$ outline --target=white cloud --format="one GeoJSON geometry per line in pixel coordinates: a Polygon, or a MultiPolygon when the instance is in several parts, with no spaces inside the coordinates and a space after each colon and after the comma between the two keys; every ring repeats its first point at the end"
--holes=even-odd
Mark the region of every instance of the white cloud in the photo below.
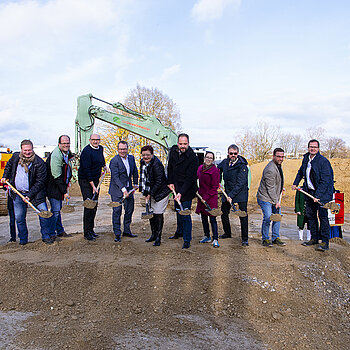
{"type": "Polygon", "coordinates": [[[180,65],[181,64],[175,64],[168,68],[164,69],[160,79],[162,81],[166,80],[173,75],[179,72],[181,68],[180,65]]]}
{"type": "Polygon", "coordinates": [[[199,22],[203,22],[212,20],[220,18],[223,14],[225,8],[230,5],[234,5],[235,8],[238,8],[240,4],[240,0],[197,0],[192,9],[192,16],[195,20],[199,22]]]}

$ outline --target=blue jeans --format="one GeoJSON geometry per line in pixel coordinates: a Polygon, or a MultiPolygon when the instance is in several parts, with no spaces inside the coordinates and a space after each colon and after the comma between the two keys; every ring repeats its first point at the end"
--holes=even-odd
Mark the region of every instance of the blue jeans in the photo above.
{"type": "Polygon", "coordinates": [[[58,200],[53,198],[49,198],[49,200],[51,207],[51,213],[52,211],[53,215],[51,218],[51,231],[55,236],[64,232],[64,229],[62,223],[60,210],[62,209],[62,200],[58,200]]]}
{"type": "Polygon", "coordinates": [[[16,226],[14,208],[14,204],[12,199],[8,193],[8,200],[7,202],[8,210],[10,221],[9,228],[10,226],[10,235],[12,240],[16,240],[16,226]]]}
{"type": "MultiPolygon", "coordinates": [[[[28,230],[26,222],[27,207],[28,207],[26,203],[17,195],[14,201],[14,206],[15,216],[18,232],[18,236],[20,240],[20,243],[25,244],[28,242],[28,230]]],[[[49,239],[51,235],[51,218],[43,218],[39,217],[39,219],[41,230],[42,239],[49,239]]],[[[46,202],[43,202],[36,206],[37,209],[42,210],[48,210],[46,202]]]]}
{"type": "MultiPolygon", "coordinates": [[[[261,231],[262,235],[262,240],[266,240],[269,239],[270,217],[273,214],[281,214],[281,210],[279,207],[277,210],[276,206],[268,202],[263,201],[259,199],[257,199],[257,201],[262,210],[263,214],[263,218],[261,231]]],[[[272,224],[272,238],[270,239],[274,240],[279,237],[280,222],[278,221],[273,221],[272,224]]]]}
{"type": "MultiPolygon", "coordinates": [[[[130,225],[132,220],[132,216],[134,209],[134,197],[135,196],[131,195],[129,197],[125,199],[123,204],[124,208],[124,228],[123,233],[131,233],[130,225]]],[[[113,229],[115,236],[120,236],[121,234],[121,222],[122,206],[118,206],[120,207],[113,207],[112,221],[113,229]]],[[[122,197],[116,197],[112,196],[112,201],[115,202],[120,202],[122,201],[122,197]]]]}
{"type": "MultiPolygon", "coordinates": [[[[178,211],[179,211],[179,207],[175,201],[175,207],[177,211],[177,227],[176,232],[181,233],[183,233],[183,238],[184,242],[190,242],[192,239],[192,224],[191,215],[180,215],[178,211]]],[[[189,201],[185,201],[181,202],[183,209],[190,209],[191,207],[192,202],[191,200],[189,201]]]]}

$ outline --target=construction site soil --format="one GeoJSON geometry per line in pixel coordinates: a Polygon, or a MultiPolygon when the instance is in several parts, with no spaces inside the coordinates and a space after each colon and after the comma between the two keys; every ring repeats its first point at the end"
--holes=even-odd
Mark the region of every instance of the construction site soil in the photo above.
{"type": "MultiPolygon", "coordinates": [[[[60,349],[261,349],[349,349],[350,339],[350,250],[349,217],[347,213],[343,231],[344,239],[333,238],[328,252],[319,252],[312,248],[301,246],[297,233],[295,215],[291,207],[283,207],[284,214],[281,225],[281,237],[287,244],[283,247],[262,247],[260,233],[261,211],[252,198],[249,205],[249,247],[241,247],[239,219],[232,214],[233,239],[219,240],[221,248],[213,248],[211,244],[198,244],[203,234],[199,216],[193,214],[193,240],[189,249],[181,249],[183,241],[167,239],[175,232],[176,223],[175,214],[170,207],[166,211],[162,244],[158,248],[144,241],[150,234],[148,221],[141,220],[142,208],[138,194],[131,231],[139,236],[135,238],[123,238],[121,243],[114,243],[111,222],[111,210],[107,205],[110,199],[106,194],[101,194],[96,222],[96,232],[100,235],[94,243],[82,239],[82,202],[76,191],[70,203],[76,205],[76,212],[63,215],[64,229],[73,236],[47,246],[40,239],[38,216],[32,211],[27,212],[31,243],[21,247],[18,243],[8,243],[8,217],[0,217],[0,349],[24,349],[29,350],[60,349]]],[[[218,219],[220,235],[223,227],[218,219]]]]}

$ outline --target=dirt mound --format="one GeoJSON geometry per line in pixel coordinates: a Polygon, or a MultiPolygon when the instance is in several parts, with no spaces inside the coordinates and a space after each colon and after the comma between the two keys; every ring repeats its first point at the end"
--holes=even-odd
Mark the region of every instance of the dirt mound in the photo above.
{"type": "MultiPolygon", "coordinates": [[[[111,232],[101,232],[97,242],[84,241],[81,233],[50,246],[43,245],[41,240],[22,247],[14,243],[0,247],[0,310],[2,314],[18,313],[24,320],[11,344],[19,349],[211,349],[347,349],[350,341],[349,303],[350,297],[350,247],[333,243],[329,252],[323,253],[302,246],[296,241],[288,241],[285,247],[264,248],[260,242],[260,236],[256,231],[251,235],[249,248],[242,248],[238,236],[239,228],[233,225],[237,236],[230,240],[220,240],[221,248],[215,249],[209,244],[198,244],[202,231],[200,221],[194,221],[194,239],[189,250],[181,250],[182,241],[166,239],[175,231],[174,215],[170,211],[166,221],[162,246],[157,248],[143,241],[149,236],[148,222],[139,222],[132,225],[133,232],[139,234],[137,238],[124,238],[121,244],[115,244],[111,232]]],[[[8,340],[12,329],[6,328],[8,340]]]]}

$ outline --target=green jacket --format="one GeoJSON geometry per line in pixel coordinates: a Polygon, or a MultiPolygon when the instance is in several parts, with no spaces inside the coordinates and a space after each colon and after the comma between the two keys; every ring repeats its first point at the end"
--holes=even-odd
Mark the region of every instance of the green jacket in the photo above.
{"type": "Polygon", "coordinates": [[[295,200],[295,213],[300,212],[301,214],[302,215],[297,215],[297,226],[301,229],[303,229],[305,224],[307,221],[307,219],[305,215],[305,207],[306,207],[305,203],[305,199],[304,194],[299,191],[296,191],[295,200]]]}

